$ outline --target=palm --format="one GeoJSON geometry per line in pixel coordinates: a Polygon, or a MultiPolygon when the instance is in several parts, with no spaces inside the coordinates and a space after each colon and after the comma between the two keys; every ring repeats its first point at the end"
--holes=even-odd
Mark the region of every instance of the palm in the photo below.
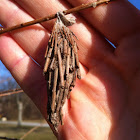
{"type": "MultiPolygon", "coordinates": [[[[124,139],[126,138],[132,140],[136,130],[135,127],[139,120],[137,120],[139,111],[139,91],[140,89],[136,83],[140,81],[133,75],[139,75],[139,71],[136,71],[136,67],[134,67],[136,61],[139,61],[140,57],[136,56],[132,58],[132,50],[130,50],[126,53],[121,54],[126,45],[129,50],[127,42],[122,46],[120,46],[122,49],[119,54],[118,53],[119,58],[115,56],[108,62],[109,64],[102,62],[105,60],[98,61],[99,64],[95,67],[90,69],[89,70],[82,80],[77,82],[77,87],[73,91],[71,95],[71,102],[67,103],[71,108],[64,108],[69,110],[68,111],[65,116],[65,124],[62,128],[63,132],[67,133],[68,136],[69,131],[67,132],[64,131],[66,128],[71,129],[72,133],[70,134],[73,139],[76,135],[79,139],[85,138],[89,140],[94,138],[97,139],[106,139],[110,137],[114,139],[124,139]],[[126,60],[122,61],[121,62],[123,55],[127,56],[126,60]],[[129,71],[132,67],[131,72],[129,71]],[[131,56],[127,55],[131,54],[131,56]],[[115,62],[116,64],[114,68],[115,62]]],[[[130,48],[133,47],[129,44],[130,48]]]]}
{"type": "MultiPolygon", "coordinates": [[[[140,79],[136,78],[139,76],[139,50],[138,46],[140,45],[138,38],[139,26],[136,21],[139,19],[139,14],[137,10],[126,2],[118,1],[108,5],[97,8],[92,12],[92,9],[83,12],[83,16],[85,16],[87,23],[79,15],[77,22],[82,24],[76,24],[71,27],[79,39],[79,58],[81,63],[82,79],[77,81],[76,86],[73,90],[69,101],[67,101],[63,108],[63,113],[64,125],[59,127],[59,135],[60,139],[86,139],[91,140],[95,139],[99,140],[106,139],[131,139],[138,138],[137,133],[139,128],[137,124],[139,123],[138,117],[140,112],[138,107],[140,98],[139,92],[140,90],[138,84],[140,79]],[[119,48],[113,49],[109,43],[104,38],[101,33],[111,40],[119,48]],[[101,34],[95,31],[91,26],[96,27],[101,34]],[[118,12],[117,8],[122,8],[118,12]],[[113,16],[108,14],[113,12],[113,16]],[[131,17],[133,22],[129,22],[131,17]],[[137,29],[137,34],[133,32],[137,29]],[[121,22],[117,23],[119,19],[121,22]],[[91,14],[87,14],[89,11],[91,14]],[[134,35],[130,35],[131,32],[134,35]]],[[[42,74],[42,69],[44,62],[44,53],[48,38],[49,28],[53,25],[52,21],[47,23],[48,24],[38,25],[14,33],[9,36],[4,36],[0,37],[0,58],[11,72],[20,85],[35,103],[46,119],[47,94],[46,93],[46,82],[42,74]],[[36,60],[40,66],[37,65],[29,56],[30,56],[36,60]]],[[[11,26],[16,23],[31,20],[33,16],[36,18],[47,15],[45,11],[51,11],[51,13],[64,9],[63,4],[69,6],[68,3],[62,2],[62,6],[58,1],[54,3],[52,2],[48,4],[48,1],[44,0],[38,3],[38,0],[34,0],[30,1],[26,0],[15,0],[15,3],[9,1],[1,0],[0,3],[0,12],[4,14],[0,14],[0,22],[5,26],[11,26]],[[16,6],[17,3],[31,15],[29,15],[16,6]],[[8,19],[9,16],[13,16],[9,19],[8,19]]],[[[78,5],[82,2],[78,0],[75,2],[71,0],[71,4],[78,5]]]]}

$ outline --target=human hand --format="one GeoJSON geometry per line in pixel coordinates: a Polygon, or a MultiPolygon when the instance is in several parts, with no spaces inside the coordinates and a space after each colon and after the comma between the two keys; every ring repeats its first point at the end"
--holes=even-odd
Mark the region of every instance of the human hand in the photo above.
{"type": "MultiPolygon", "coordinates": [[[[72,90],[70,98],[63,107],[63,115],[64,125],[59,127],[59,134],[56,134],[59,139],[64,139],[81,140],[79,139],[97,140],[110,139],[121,140],[128,139],[126,140],[140,139],[140,121],[139,117],[140,113],[139,103],[140,99],[140,88],[139,84],[140,80],[140,72],[139,68],[140,56],[139,57],[140,49],[139,50],[140,42],[140,12],[127,1],[123,0],[118,0],[111,2],[107,5],[102,5],[93,10],[92,8],[82,11],[77,17],[77,23],[70,27],[79,39],[78,43],[79,47],[79,59],[81,63],[82,79],[77,81],[75,88],[72,90]],[[104,36],[116,45],[116,49],[111,46],[105,39],[104,36]]],[[[47,103],[46,82],[43,76],[42,71],[44,63],[44,55],[48,40],[50,31],[54,24],[54,20],[44,23],[40,25],[35,25],[0,36],[0,58],[5,65],[10,71],[18,83],[33,101],[39,109],[45,118],[47,118],[47,103]],[[36,63],[30,58],[32,57],[37,63],[36,63]]],[[[41,0],[43,1],[35,0],[30,1],[28,0],[16,0],[12,1],[0,0],[0,23],[5,27],[9,27],[24,22],[48,15],[71,7],[71,5],[76,6],[84,3],[83,0],[71,1],[73,0],[63,1],[51,1],[41,0]]]]}

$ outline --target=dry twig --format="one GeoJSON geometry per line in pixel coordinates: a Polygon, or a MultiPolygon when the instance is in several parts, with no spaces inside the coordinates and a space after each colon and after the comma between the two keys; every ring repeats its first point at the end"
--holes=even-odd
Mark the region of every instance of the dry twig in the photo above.
{"type": "MultiPolygon", "coordinates": [[[[17,25],[16,25],[12,27],[6,28],[7,29],[1,28],[0,30],[0,34],[6,33],[14,30],[29,26],[35,24],[43,22],[48,21],[57,17],[57,14],[54,14],[41,18],[31,21],[17,25]]],[[[63,11],[64,16],[65,15],[76,12],[89,8],[94,7],[94,8],[99,5],[105,3],[107,3],[111,0],[98,0],[97,2],[93,2],[85,4],[79,5],[81,6],[74,7],[74,8],[63,11]]]]}
{"type": "Polygon", "coordinates": [[[19,89],[8,90],[6,91],[0,92],[0,97],[8,96],[11,95],[21,93],[23,92],[23,90],[19,88],[19,89]]]}
{"type": "Polygon", "coordinates": [[[20,138],[20,140],[24,140],[27,136],[40,127],[42,126],[36,126],[31,129],[20,138]]]}
{"type": "Polygon", "coordinates": [[[21,139],[14,138],[2,137],[0,135],[0,140],[19,140],[21,139]]]}

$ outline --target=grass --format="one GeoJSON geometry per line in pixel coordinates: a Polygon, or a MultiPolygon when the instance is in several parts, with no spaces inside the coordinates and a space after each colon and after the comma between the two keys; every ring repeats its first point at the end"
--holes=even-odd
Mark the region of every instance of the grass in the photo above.
{"type": "MultiPolygon", "coordinates": [[[[26,133],[31,129],[33,128],[31,127],[24,126],[22,127],[18,127],[14,125],[7,125],[1,124],[0,127],[0,136],[11,138],[15,138],[19,139],[26,133]]],[[[24,140],[56,140],[56,138],[52,132],[50,128],[43,127],[39,127],[39,128],[35,130],[35,131],[31,133],[26,137],[25,138],[24,140]]]]}

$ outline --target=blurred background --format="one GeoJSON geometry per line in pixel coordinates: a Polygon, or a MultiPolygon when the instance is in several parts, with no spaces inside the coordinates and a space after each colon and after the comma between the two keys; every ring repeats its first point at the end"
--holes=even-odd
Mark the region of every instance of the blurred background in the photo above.
{"type": "Polygon", "coordinates": [[[8,140],[16,140],[20,139],[29,140],[56,140],[55,136],[53,134],[47,123],[44,119],[41,114],[33,103],[30,99],[22,90],[16,82],[10,73],[2,63],[0,60],[0,140],[4,137],[10,138],[12,138],[8,140]]]}
{"type": "MultiPolygon", "coordinates": [[[[10,73],[3,64],[0,59],[0,140],[3,138],[1,137],[7,137],[12,139],[10,140],[16,140],[20,139],[29,140],[33,139],[34,140],[56,140],[56,139],[48,125],[36,107],[28,97],[22,90],[16,82],[10,73]],[[4,94],[6,96],[1,96],[4,94]]],[[[129,0],[133,5],[139,9],[140,9],[140,0],[129,0]]]]}

